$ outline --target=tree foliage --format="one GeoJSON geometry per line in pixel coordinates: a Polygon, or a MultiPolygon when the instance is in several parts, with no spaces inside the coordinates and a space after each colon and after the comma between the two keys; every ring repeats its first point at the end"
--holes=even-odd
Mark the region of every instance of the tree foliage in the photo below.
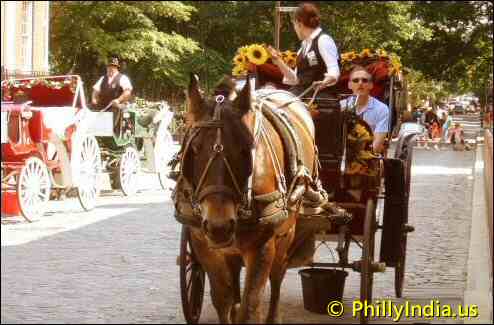
{"type": "MultiPolygon", "coordinates": [[[[127,72],[136,85],[136,90],[141,90],[151,96],[158,94],[180,94],[187,83],[190,71],[199,73],[207,88],[211,88],[222,75],[231,72],[233,55],[238,47],[253,43],[274,44],[274,1],[203,1],[141,2],[99,1],[61,2],[53,3],[52,36],[52,62],[57,72],[63,73],[70,70],[82,74],[87,83],[89,76],[100,75],[104,70],[104,62],[109,54],[117,54],[127,62],[127,72]]],[[[385,2],[371,1],[327,1],[318,3],[321,10],[321,24],[335,40],[341,53],[352,49],[381,48],[402,56],[402,63],[414,72],[415,80],[411,85],[416,85],[423,90],[428,89],[424,83],[435,84],[429,91],[436,92],[438,88],[444,93],[456,91],[481,94],[487,85],[492,84],[492,3],[486,1],[442,2],[428,1],[385,2]]],[[[281,49],[297,50],[299,44],[287,14],[282,14],[281,49]]],[[[283,1],[282,6],[297,6],[297,1],[283,1]]]]}

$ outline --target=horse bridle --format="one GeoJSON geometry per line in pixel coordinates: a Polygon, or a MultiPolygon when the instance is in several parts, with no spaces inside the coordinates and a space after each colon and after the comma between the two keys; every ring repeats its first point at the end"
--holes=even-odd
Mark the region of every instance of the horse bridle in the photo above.
{"type": "Polygon", "coordinates": [[[224,147],[222,143],[222,131],[224,124],[221,120],[221,113],[223,109],[223,103],[226,98],[222,95],[218,95],[215,100],[216,102],[212,120],[204,121],[199,121],[193,124],[191,130],[192,133],[188,139],[184,148],[181,165],[181,174],[185,176],[184,169],[185,158],[188,150],[193,140],[203,128],[216,128],[216,140],[212,147],[212,155],[210,156],[205,168],[200,177],[197,186],[193,191],[191,199],[194,208],[199,208],[199,204],[203,198],[210,194],[219,193],[227,194],[233,198],[241,199],[243,194],[240,188],[236,177],[227,158],[224,154],[224,147]],[[208,172],[212,164],[217,157],[221,157],[223,160],[226,166],[232,181],[235,187],[235,191],[230,188],[230,187],[222,185],[212,185],[202,188],[208,172]]]}

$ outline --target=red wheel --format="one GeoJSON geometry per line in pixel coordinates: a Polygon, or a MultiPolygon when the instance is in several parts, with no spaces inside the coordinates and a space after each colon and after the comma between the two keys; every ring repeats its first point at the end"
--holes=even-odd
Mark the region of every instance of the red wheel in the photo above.
{"type": "Polygon", "coordinates": [[[188,226],[182,226],[181,241],[179,261],[180,271],[180,277],[181,297],[184,316],[188,324],[199,322],[203,302],[205,283],[205,273],[202,267],[196,258],[190,243],[190,231],[188,226]]]}
{"type": "MultiPolygon", "coordinates": [[[[372,265],[374,261],[375,232],[377,227],[375,211],[376,206],[375,202],[371,197],[367,200],[364,224],[364,230],[361,265],[361,276],[360,299],[363,303],[366,299],[370,303],[372,302],[373,274],[372,265]]],[[[368,317],[361,311],[360,318],[360,323],[365,325],[368,321],[368,317]]]]}

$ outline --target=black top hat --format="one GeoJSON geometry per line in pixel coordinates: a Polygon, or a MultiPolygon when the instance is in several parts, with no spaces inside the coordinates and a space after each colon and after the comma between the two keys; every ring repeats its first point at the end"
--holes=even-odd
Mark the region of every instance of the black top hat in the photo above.
{"type": "Polygon", "coordinates": [[[119,61],[117,57],[111,57],[109,62],[108,62],[107,66],[111,66],[109,65],[115,66],[119,68],[120,66],[120,65],[119,61]]]}

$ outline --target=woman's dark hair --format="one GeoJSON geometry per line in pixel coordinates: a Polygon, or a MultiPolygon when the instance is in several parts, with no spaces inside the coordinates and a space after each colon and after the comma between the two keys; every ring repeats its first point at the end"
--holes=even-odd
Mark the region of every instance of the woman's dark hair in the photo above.
{"type": "Polygon", "coordinates": [[[319,10],[314,3],[310,3],[304,2],[299,5],[294,14],[294,20],[301,22],[305,26],[311,28],[315,28],[319,27],[320,23],[320,17],[319,10]]]}

